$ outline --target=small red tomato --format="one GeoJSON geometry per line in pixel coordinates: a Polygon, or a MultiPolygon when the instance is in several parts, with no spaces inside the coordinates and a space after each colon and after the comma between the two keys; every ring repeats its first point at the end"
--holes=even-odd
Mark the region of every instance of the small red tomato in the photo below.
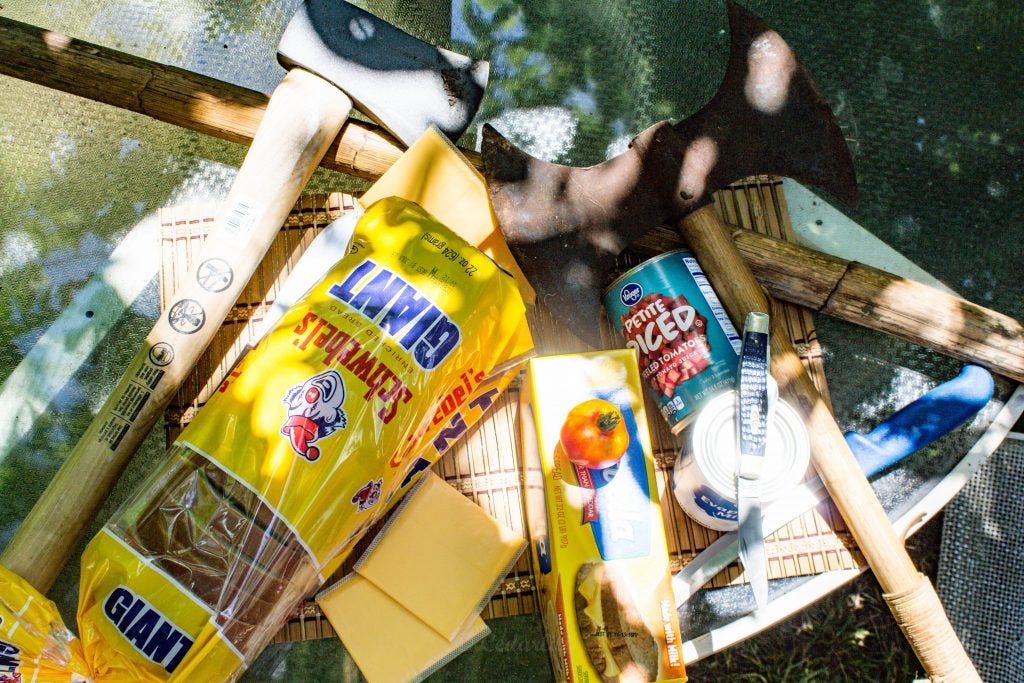
{"type": "Polygon", "coordinates": [[[603,469],[614,465],[624,454],[629,442],[629,437],[625,427],[622,414],[614,404],[600,399],[589,399],[578,404],[571,409],[561,429],[560,442],[570,462],[582,465],[591,469],[603,469]]]}

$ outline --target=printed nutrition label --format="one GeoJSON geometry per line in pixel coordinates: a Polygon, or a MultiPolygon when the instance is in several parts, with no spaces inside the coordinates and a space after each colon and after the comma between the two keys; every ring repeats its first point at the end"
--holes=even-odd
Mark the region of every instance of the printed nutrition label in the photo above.
{"type": "Polygon", "coordinates": [[[691,257],[687,257],[682,260],[691,274],[698,288],[708,303],[714,316],[718,321],[730,344],[738,356],[740,352],[742,341],[706,276],[701,270],[697,260],[691,257]]]}

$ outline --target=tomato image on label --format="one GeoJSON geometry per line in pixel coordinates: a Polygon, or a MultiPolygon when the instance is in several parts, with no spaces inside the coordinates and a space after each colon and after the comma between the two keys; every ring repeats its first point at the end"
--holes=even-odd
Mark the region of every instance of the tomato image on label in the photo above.
{"type": "Polygon", "coordinates": [[[642,375],[657,394],[668,397],[673,395],[677,386],[699,374],[711,364],[711,347],[707,335],[707,319],[690,304],[684,295],[669,297],[659,293],[650,293],[622,315],[621,324],[627,346],[638,349],[643,370],[642,375]]]}
{"type": "Polygon", "coordinates": [[[615,465],[625,452],[629,443],[629,436],[624,425],[622,413],[613,403],[600,399],[590,399],[580,403],[571,409],[561,429],[560,442],[570,462],[592,469],[604,469],[615,465]]]}

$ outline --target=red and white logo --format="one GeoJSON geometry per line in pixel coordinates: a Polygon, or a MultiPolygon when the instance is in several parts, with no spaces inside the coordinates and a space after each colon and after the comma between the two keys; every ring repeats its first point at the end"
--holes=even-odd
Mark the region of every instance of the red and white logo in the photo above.
{"type": "Polygon", "coordinates": [[[343,379],[337,371],[332,369],[309,378],[304,382],[289,389],[282,402],[287,406],[288,415],[281,429],[281,433],[289,438],[290,444],[294,452],[312,462],[317,460],[321,453],[319,447],[312,445],[319,440],[347,426],[347,418],[343,406],[346,392],[343,379]]]}
{"type": "Polygon", "coordinates": [[[369,481],[354,494],[350,502],[356,505],[360,512],[364,511],[376,504],[380,497],[383,483],[382,479],[378,479],[369,481]]]}

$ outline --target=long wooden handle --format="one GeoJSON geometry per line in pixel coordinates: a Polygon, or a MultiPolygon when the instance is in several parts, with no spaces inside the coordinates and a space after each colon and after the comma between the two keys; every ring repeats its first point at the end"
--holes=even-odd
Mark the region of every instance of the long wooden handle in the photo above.
{"type": "MultiPolygon", "coordinates": [[[[996,373],[1024,383],[1024,324],[1014,318],[940,290],[857,262],[843,259],[794,243],[773,238],[751,230],[728,225],[737,248],[758,281],[776,300],[798,305],[929,348],[962,361],[980,365],[996,373]]],[[[666,229],[654,229],[631,245],[642,253],[659,253],[679,247],[679,236],[666,229]]]]}
{"type": "MultiPolygon", "coordinates": [[[[1014,319],[957,298],[934,297],[931,290],[916,290],[882,277],[868,268],[787,243],[743,231],[735,234],[741,252],[751,264],[760,282],[777,298],[799,304],[917,343],[1024,382],[1024,328],[1014,319]]],[[[0,73],[139,113],[212,136],[248,145],[267,106],[267,96],[232,84],[0,17],[0,73]]],[[[378,126],[354,121],[345,126],[319,163],[325,167],[374,181],[398,159],[402,149],[378,126]]],[[[479,155],[468,149],[459,150],[479,167],[479,155]]]]}
{"type": "MultiPolygon", "coordinates": [[[[918,572],[846,444],[841,431],[802,365],[785,331],[778,328],[779,316],[772,316],[775,323],[771,336],[771,369],[782,394],[804,418],[810,436],[812,462],[883,589],[886,599],[900,626],[927,672],[938,680],[981,681],[950,624],[928,579],[918,572]]],[[[733,320],[741,322],[751,310],[771,311],[771,301],[762,290],[732,240],[729,229],[709,206],[691,214],[680,223],[679,230],[733,320]]]]}
{"type": "MultiPolygon", "coordinates": [[[[251,144],[269,102],[266,94],[183,69],[159,63],[0,16],[0,74],[9,76],[144,115],[205,134],[242,144],[251,144]]],[[[316,162],[326,167],[373,181],[382,174],[401,156],[402,148],[382,127],[352,120],[316,162]]],[[[471,150],[462,150],[477,161],[480,156],[471,150]]]]}
{"type": "Polygon", "coordinates": [[[884,332],[964,361],[981,365],[996,373],[1024,383],[1024,325],[1015,319],[940,290],[857,262],[848,261],[795,244],[771,238],[749,230],[735,229],[731,232],[739,252],[751,267],[757,280],[777,299],[800,305],[878,331],[884,332]]]}
{"type": "Polygon", "coordinates": [[[113,487],[124,468],[210,342],[260,262],[325,151],[348,117],[352,101],[333,85],[301,69],[291,70],[275,91],[252,144],[191,277],[153,329],[114,390],[0,556],[0,563],[24,577],[41,592],[48,590],[113,487]]]}

